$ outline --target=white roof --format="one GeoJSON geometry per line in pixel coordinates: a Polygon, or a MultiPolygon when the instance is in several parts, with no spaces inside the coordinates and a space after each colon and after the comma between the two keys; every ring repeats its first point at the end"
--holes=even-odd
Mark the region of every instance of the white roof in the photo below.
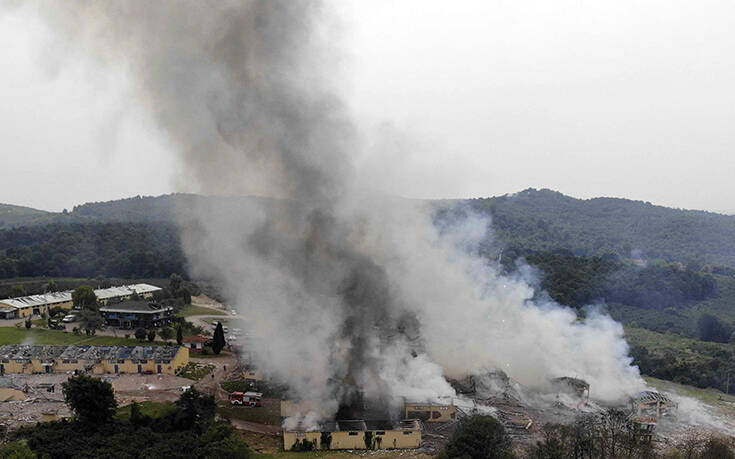
{"type": "Polygon", "coordinates": [[[0,300],[0,303],[17,308],[33,307],[66,302],[71,301],[71,291],[65,291],[63,292],[54,292],[45,294],[25,296],[0,300]]]}
{"type": "MultiPolygon", "coordinates": [[[[44,294],[4,299],[0,300],[0,304],[2,304],[17,308],[33,307],[72,301],[72,290],[60,292],[53,292],[44,294]]],[[[94,290],[95,294],[98,299],[108,299],[128,296],[134,293],[141,294],[146,294],[162,290],[161,288],[147,284],[132,284],[132,285],[113,287],[106,289],[98,289],[94,290]]]]}
{"type": "Polygon", "coordinates": [[[115,287],[104,289],[96,289],[95,294],[98,299],[108,299],[126,296],[128,296],[134,293],[141,294],[146,294],[162,290],[161,288],[147,284],[133,284],[130,285],[115,287]]]}

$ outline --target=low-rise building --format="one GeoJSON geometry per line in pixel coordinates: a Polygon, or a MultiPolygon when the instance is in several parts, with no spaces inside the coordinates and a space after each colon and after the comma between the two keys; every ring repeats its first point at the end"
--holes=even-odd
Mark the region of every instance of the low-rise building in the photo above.
{"type": "Polygon", "coordinates": [[[95,374],[116,373],[154,373],[175,374],[177,370],[189,363],[189,353],[187,348],[176,346],[84,346],[2,345],[0,349],[0,374],[13,373],[31,374],[38,373],[63,373],[76,371],[95,374]]]}
{"type": "Polygon", "coordinates": [[[200,335],[188,336],[190,337],[183,338],[182,343],[185,347],[189,348],[190,352],[201,353],[205,345],[211,345],[212,341],[211,337],[200,335]]]}
{"type": "MultiPolygon", "coordinates": [[[[72,290],[56,292],[5,299],[0,300],[0,318],[6,319],[21,318],[37,315],[43,315],[52,307],[61,307],[67,309],[72,309],[72,290]]],[[[146,299],[152,299],[155,292],[163,290],[161,288],[151,285],[142,283],[103,289],[96,289],[95,294],[100,304],[104,305],[129,300],[135,297],[146,299]]]]}
{"type": "Polygon", "coordinates": [[[72,309],[72,298],[71,291],[55,292],[38,295],[33,295],[0,300],[0,313],[3,314],[3,318],[7,319],[29,317],[35,315],[43,315],[49,308],[56,307],[61,307],[65,309],[72,309]]]}
{"type": "Polygon", "coordinates": [[[157,328],[171,323],[174,315],[173,307],[167,306],[163,306],[147,301],[127,301],[119,303],[111,304],[100,308],[100,312],[107,325],[126,329],[145,328],[157,328]]]}
{"type": "Polygon", "coordinates": [[[373,421],[351,420],[349,421],[339,421],[322,424],[319,429],[314,431],[296,430],[283,432],[284,450],[301,450],[304,446],[304,442],[309,442],[317,450],[387,449],[414,449],[420,447],[422,438],[421,426],[418,420],[405,420],[395,425],[389,421],[373,421]]]}
{"type": "Polygon", "coordinates": [[[99,304],[106,305],[112,303],[130,300],[136,297],[144,299],[152,299],[155,292],[161,291],[161,288],[149,284],[141,283],[94,290],[99,304]]]}

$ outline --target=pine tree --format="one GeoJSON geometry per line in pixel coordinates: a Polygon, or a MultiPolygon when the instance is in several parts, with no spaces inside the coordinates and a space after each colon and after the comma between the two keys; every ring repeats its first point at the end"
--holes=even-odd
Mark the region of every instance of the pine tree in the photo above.
{"type": "Polygon", "coordinates": [[[180,324],[177,328],[176,340],[178,344],[178,345],[182,345],[183,339],[183,337],[182,328],[180,324]]]}
{"type": "Polygon", "coordinates": [[[222,324],[223,323],[219,322],[215,330],[213,338],[213,342],[212,346],[214,354],[219,354],[226,344],[222,324]]]}

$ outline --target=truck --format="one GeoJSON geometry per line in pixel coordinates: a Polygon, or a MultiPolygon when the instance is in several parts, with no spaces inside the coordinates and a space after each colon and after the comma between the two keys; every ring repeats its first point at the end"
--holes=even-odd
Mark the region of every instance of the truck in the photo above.
{"type": "Polygon", "coordinates": [[[261,403],[262,393],[254,392],[232,392],[229,398],[232,405],[237,405],[249,407],[261,407],[261,403]]]}

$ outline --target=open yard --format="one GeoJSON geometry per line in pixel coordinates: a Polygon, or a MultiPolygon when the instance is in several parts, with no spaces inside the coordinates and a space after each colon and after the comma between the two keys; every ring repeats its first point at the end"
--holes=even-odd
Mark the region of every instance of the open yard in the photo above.
{"type": "Polygon", "coordinates": [[[0,327],[0,345],[9,344],[69,345],[162,345],[162,342],[150,342],[146,341],[142,343],[134,339],[127,339],[123,337],[75,335],[70,332],[34,328],[28,329],[24,327],[0,327]]]}
{"type": "Polygon", "coordinates": [[[198,306],[189,304],[183,307],[176,315],[180,317],[187,317],[197,315],[228,315],[225,311],[208,307],[198,306]]]}
{"type": "Polygon", "coordinates": [[[220,402],[217,407],[217,411],[222,417],[279,426],[281,422],[280,415],[280,400],[276,399],[262,399],[262,407],[252,407],[234,406],[227,402],[220,402]]]}

